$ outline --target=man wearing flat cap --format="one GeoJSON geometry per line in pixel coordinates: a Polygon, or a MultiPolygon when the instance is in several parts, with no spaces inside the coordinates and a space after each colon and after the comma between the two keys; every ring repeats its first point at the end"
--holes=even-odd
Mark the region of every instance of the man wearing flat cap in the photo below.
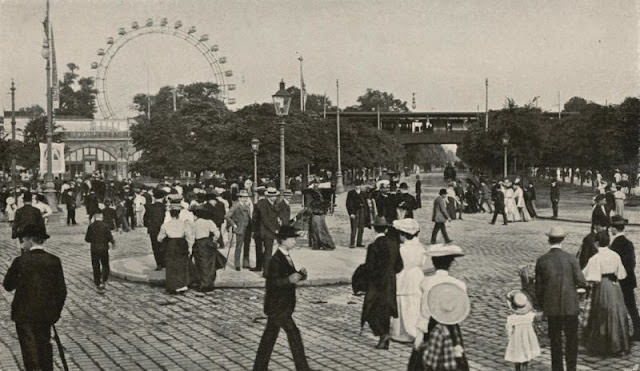
{"type": "Polygon", "coordinates": [[[35,224],[29,224],[22,231],[24,254],[14,259],[3,281],[4,288],[8,291],[16,290],[11,308],[11,318],[15,323],[25,369],[30,370],[53,370],[53,355],[50,341],[52,325],[58,321],[66,298],[67,291],[61,262],[58,257],[45,251],[43,244],[45,240],[49,238],[43,226],[35,224]]]}
{"type": "Polygon", "coordinates": [[[633,332],[632,341],[640,341],[640,320],[634,291],[637,286],[635,271],[636,260],[635,253],[635,249],[633,243],[625,236],[624,232],[626,221],[623,217],[619,215],[612,216],[612,226],[611,230],[613,235],[613,239],[611,243],[610,249],[620,255],[621,261],[627,273],[627,277],[619,281],[620,286],[622,291],[625,304],[633,325],[633,332]]]}
{"type": "Polygon", "coordinates": [[[577,287],[586,287],[586,281],[575,256],[564,251],[561,244],[566,235],[562,228],[555,226],[547,233],[550,248],[548,252],[537,260],[535,268],[535,289],[537,301],[548,320],[548,330],[550,341],[552,371],[563,370],[563,355],[566,360],[566,368],[570,371],[576,371],[578,343],[578,302],[577,287]],[[566,349],[563,353],[562,336],[563,331],[566,339],[566,349]]]}

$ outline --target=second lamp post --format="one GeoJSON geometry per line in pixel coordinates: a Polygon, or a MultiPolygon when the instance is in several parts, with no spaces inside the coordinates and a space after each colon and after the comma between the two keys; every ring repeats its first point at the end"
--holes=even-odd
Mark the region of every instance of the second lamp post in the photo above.
{"type": "Polygon", "coordinates": [[[509,144],[510,138],[509,134],[505,132],[502,138],[503,149],[504,153],[503,166],[504,164],[503,173],[503,179],[507,179],[508,174],[507,171],[507,149],[509,144]]]}
{"type": "Polygon", "coordinates": [[[257,168],[257,156],[259,148],[260,140],[254,137],[251,141],[251,146],[254,158],[254,183],[252,188],[252,192],[254,197],[254,203],[257,203],[258,199],[257,189],[258,185],[257,168]]]}
{"type": "Polygon", "coordinates": [[[285,84],[283,80],[281,80],[279,90],[272,96],[276,115],[280,117],[280,190],[283,194],[286,189],[285,172],[285,145],[284,128],[285,124],[284,117],[288,115],[291,99],[291,95],[285,89],[285,84]]]}

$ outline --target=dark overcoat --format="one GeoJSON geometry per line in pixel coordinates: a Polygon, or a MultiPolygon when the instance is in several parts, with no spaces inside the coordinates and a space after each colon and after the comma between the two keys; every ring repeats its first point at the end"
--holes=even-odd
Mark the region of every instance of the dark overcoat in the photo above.
{"type": "Polygon", "coordinates": [[[296,272],[295,267],[290,264],[284,254],[278,248],[268,262],[268,266],[265,270],[266,277],[266,291],[264,299],[264,313],[268,316],[278,315],[289,316],[294,312],[296,301],[296,285],[289,282],[288,276],[296,272]]]}
{"type": "Polygon", "coordinates": [[[619,281],[621,288],[625,289],[626,288],[633,289],[637,287],[637,282],[635,272],[636,261],[634,247],[633,243],[624,236],[616,236],[611,243],[610,249],[619,254],[623,265],[627,273],[627,277],[624,279],[619,281]]]}
{"type": "Polygon", "coordinates": [[[541,308],[546,316],[574,316],[578,315],[578,298],[576,288],[586,286],[585,278],[579,267],[578,261],[573,255],[566,252],[559,248],[551,248],[548,252],[537,260],[535,270],[535,287],[536,297],[541,308]]]}

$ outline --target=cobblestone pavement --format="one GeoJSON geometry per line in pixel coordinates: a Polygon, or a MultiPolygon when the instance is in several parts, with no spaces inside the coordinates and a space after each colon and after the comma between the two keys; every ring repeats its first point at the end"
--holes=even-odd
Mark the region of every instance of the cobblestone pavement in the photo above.
{"type": "MultiPolygon", "coordinates": [[[[91,268],[88,247],[82,240],[87,224],[74,227],[63,227],[54,219],[49,227],[52,237],[46,247],[62,258],[69,292],[62,318],[57,325],[71,369],[94,370],[100,369],[243,370],[251,368],[265,321],[262,311],[263,289],[222,289],[206,295],[190,292],[184,296],[166,296],[162,288],[116,280],[110,282],[106,295],[98,295],[91,281],[91,268]]],[[[502,359],[506,342],[504,322],[509,313],[503,299],[506,292],[520,286],[516,270],[518,265],[532,262],[547,250],[544,233],[554,222],[537,221],[506,226],[488,224],[488,216],[481,214],[464,215],[464,220],[450,223],[450,236],[468,253],[452,268],[452,274],[467,281],[472,304],[471,316],[461,325],[472,370],[507,370],[513,367],[502,359]]],[[[389,351],[374,350],[376,340],[367,328],[359,335],[359,320],[362,298],[351,296],[350,286],[300,287],[294,318],[300,328],[311,367],[318,370],[404,370],[410,353],[409,345],[392,343],[389,351]]],[[[22,362],[14,326],[9,317],[9,309],[13,294],[0,289],[0,370],[20,369],[22,362]]],[[[624,370],[640,363],[640,345],[635,342],[630,355],[608,358],[590,357],[580,348],[579,363],[581,370],[624,370]]],[[[111,258],[149,253],[144,229],[116,236],[118,246],[111,258]]],[[[440,174],[428,178],[423,204],[417,215],[423,229],[421,240],[427,241],[432,227],[430,222],[431,200],[441,180],[440,174]]],[[[285,336],[281,333],[269,366],[273,370],[292,370],[293,362],[285,336]]],[[[8,239],[8,227],[3,224],[0,228],[0,270],[2,277],[16,253],[13,241],[8,239]]],[[[348,238],[347,216],[339,212],[329,224],[340,250],[344,249],[348,238]]],[[[564,247],[574,253],[589,226],[576,223],[561,223],[569,234],[564,247]]],[[[532,370],[547,370],[550,366],[548,339],[542,332],[540,336],[544,354],[532,363],[532,370]]],[[[630,229],[627,235],[640,247],[640,230],[630,229]]]]}

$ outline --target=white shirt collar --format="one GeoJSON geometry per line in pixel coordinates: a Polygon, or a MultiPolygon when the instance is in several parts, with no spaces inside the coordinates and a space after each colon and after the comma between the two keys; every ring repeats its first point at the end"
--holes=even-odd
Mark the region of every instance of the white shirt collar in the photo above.
{"type": "Polygon", "coordinates": [[[283,255],[288,256],[290,255],[288,251],[285,249],[281,247],[283,246],[279,246],[278,249],[283,255]]]}
{"type": "Polygon", "coordinates": [[[34,244],[29,250],[29,251],[38,250],[43,250],[44,252],[44,246],[40,245],[38,245],[34,244]]]}
{"type": "Polygon", "coordinates": [[[617,238],[621,236],[625,236],[624,231],[620,231],[622,232],[618,232],[613,238],[613,239],[617,238]]]}
{"type": "Polygon", "coordinates": [[[553,244],[555,245],[551,245],[550,248],[551,249],[555,248],[562,249],[562,248],[561,244],[553,244]]]}
{"type": "Polygon", "coordinates": [[[379,237],[383,237],[387,235],[384,233],[380,233],[376,234],[376,235],[374,239],[377,239],[379,237]]]}

